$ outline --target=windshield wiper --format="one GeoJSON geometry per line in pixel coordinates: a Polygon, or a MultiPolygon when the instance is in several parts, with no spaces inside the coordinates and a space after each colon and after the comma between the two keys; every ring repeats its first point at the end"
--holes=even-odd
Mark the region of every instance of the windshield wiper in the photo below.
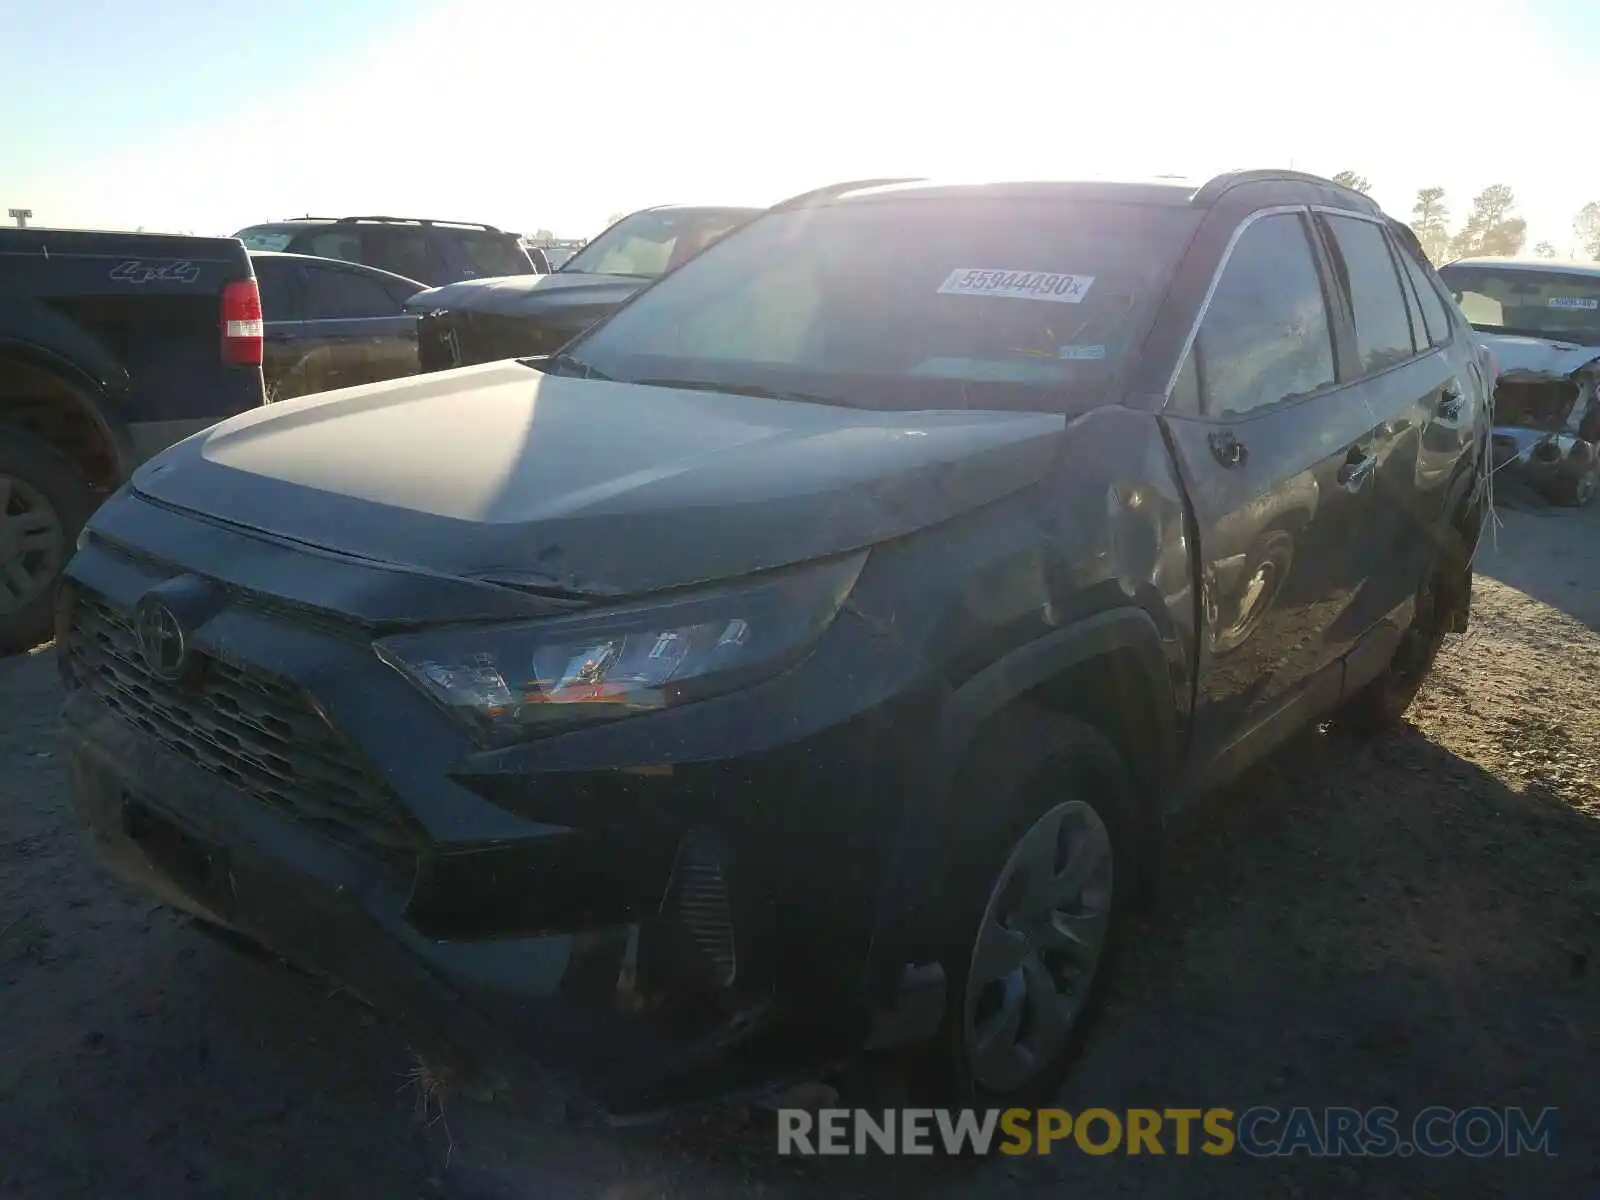
{"type": "Polygon", "coordinates": [[[797,390],[772,388],[757,384],[733,383],[719,383],[695,379],[663,378],[651,377],[627,381],[635,384],[685,390],[719,392],[733,395],[839,406],[841,402],[831,397],[797,390]]]}
{"type": "Polygon", "coordinates": [[[606,381],[611,381],[611,377],[569,353],[562,351],[547,357],[544,361],[548,364],[557,367],[560,374],[574,374],[582,378],[606,381]]]}

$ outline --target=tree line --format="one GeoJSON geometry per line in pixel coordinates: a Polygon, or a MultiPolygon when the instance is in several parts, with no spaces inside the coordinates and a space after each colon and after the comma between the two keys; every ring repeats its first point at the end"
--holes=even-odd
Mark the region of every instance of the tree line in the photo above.
{"type": "MultiPolygon", "coordinates": [[[[1463,223],[1452,231],[1449,208],[1443,187],[1427,187],[1417,190],[1410,225],[1431,261],[1437,265],[1454,259],[1476,256],[1514,256],[1521,252],[1526,240],[1526,220],[1515,213],[1515,198],[1511,186],[1496,183],[1484,189],[1474,199],[1463,223]]],[[[1592,259],[1600,260],[1600,200],[1585,204],[1574,217],[1573,235],[1581,253],[1592,259]]],[[[1371,189],[1369,180],[1353,171],[1342,171],[1333,176],[1334,182],[1366,194],[1371,189]]],[[[1538,242],[1532,253],[1544,258],[1560,258],[1560,251],[1548,241],[1538,242]]]]}

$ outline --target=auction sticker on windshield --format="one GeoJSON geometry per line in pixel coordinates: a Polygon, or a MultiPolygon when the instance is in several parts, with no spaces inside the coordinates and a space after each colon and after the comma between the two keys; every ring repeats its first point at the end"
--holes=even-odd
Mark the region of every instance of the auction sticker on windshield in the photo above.
{"type": "Polygon", "coordinates": [[[1547,307],[1555,309],[1570,309],[1591,310],[1600,309],[1600,299],[1579,297],[1554,297],[1547,300],[1547,307]]]}
{"type": "Polygon", "coordinates": [[[937,290],[939,294],[1002,297],[1065,303],[1080,303],[1094,282],[1094,276],[1009,269],[956,268],[937,290]]]}

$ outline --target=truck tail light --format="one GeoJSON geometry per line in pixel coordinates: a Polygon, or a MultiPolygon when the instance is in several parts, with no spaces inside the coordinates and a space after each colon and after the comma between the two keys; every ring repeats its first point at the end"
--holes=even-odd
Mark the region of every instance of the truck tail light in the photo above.
{"type": "Polygon", "coordinates": [[[253,278],[232,281],[224,285],[222,296],[222,359],[228,365],[261,365],[263,360],[264,328],[262,307],[257,282],[253,278]]]}

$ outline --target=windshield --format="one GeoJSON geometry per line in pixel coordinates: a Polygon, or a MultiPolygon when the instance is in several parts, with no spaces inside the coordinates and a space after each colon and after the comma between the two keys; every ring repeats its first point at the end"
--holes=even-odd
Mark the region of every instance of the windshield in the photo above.
{"type": "Polygon", "coordinates": [[[235,235],[243,243],[247,250],[279,252],[286,250],[293,238],[295,231],[286,231],[269,227],[246,228],[235,235]]]}
{"type": "Polygon", "coordinates": [[[1473,327],[1483,331],[1534,336],[1600,345],[1600,274],[1506,267],[1447,265],[1438,272],[1473,327]]]}
{"type": "Polygon", "coordinates": [[[471,231],[451,231],[466,255],[481,276],[503,276],[529,273],[532,269],[527,256],[516,239],[510,235],[471,231]]]}
{"type": "Polygon", "coordinates": [[[772,212],[714,246],[690,264],[649,289],[568,349],[582,366],[615,379],[797,393],[825,402],[875,408],[1019,406],[1052,408],[1071,402],[1070,392],[1104,395],[1114,373],[1137,344],[1196,218],[1187,208],[1029,198],[890,199],[772,212]]]}
{"type": "Polygon", "coordinates": [[[621,220],[578,251],[559,268],[564,272],[604,274],[656,278],[750,218],[748,214],[725,211],[670,210],[639,212],[621,220]]]}

